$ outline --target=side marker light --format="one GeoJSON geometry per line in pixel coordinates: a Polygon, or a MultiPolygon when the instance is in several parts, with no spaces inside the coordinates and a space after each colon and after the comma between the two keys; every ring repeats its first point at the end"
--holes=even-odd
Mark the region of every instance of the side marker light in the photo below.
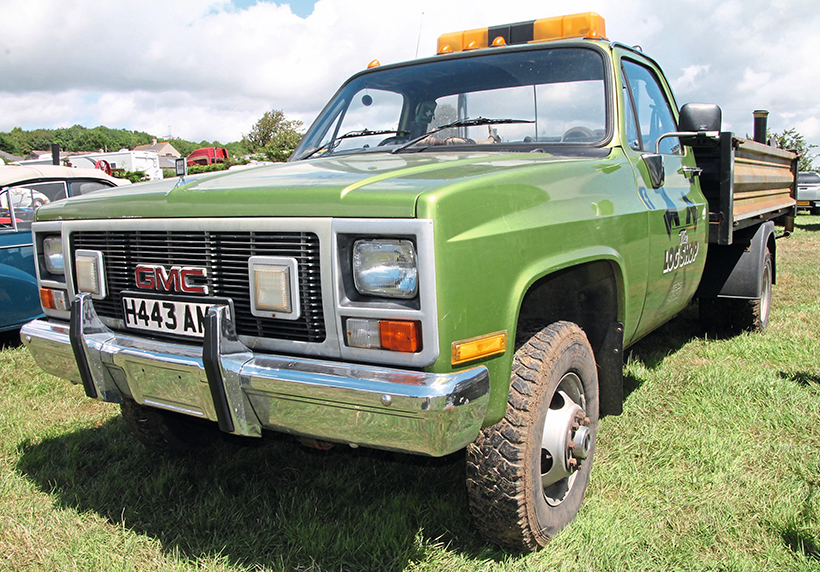
{"type": "Polygon", "coordinates": [[[492,355],[501,354],[505,352],[507,347],[507,330],[497,332],[455,342],[452,345],[452,357],[451,361],[452,365],[457,365],[492,355]]]}

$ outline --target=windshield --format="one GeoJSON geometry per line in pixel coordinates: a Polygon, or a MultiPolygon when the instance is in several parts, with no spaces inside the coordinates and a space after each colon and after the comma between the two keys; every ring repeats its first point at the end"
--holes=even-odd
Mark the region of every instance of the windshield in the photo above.
{"type": "Polygon", "coordinates": [[[295,159],[345,153],[377,151],[420,151],[440,145],[488,145],[482,150],[519,148],[526,151],[538,146],[561,144],[596,144],[606,138],[607,114],[604,59],[597,50],[586,48],[553,48],[535,50],[486,52],[470,57],[433,60],[362,74],[349,81],[326,107],[305,136],[294,154],[295,159]],[[445,125],[458,122],[464,125],[441,129],[445,125]]]}

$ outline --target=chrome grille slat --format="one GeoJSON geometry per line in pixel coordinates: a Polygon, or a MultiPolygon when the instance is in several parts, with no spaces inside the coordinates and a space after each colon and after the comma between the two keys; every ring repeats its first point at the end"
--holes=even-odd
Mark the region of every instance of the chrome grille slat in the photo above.
{"type": "Polygon", "coordinates": [[[321,343],[326,335],[322,304],[318,237],[312,233],[286,232],[257,232],[115,231],[78,231],[71,234],[71,252],[80,249],[97,250],[103,252],[108,292],[106,300],[95,300],[95,309],[100,316],[123,320],[121,296],[122,290],[135,290],[134,269],[137,264],[158,264],[168,266],[195,266],[208,268],[208,283],[214,296],[232,298],[236,314],[236,326],[238,334],[243,335],[321,343]],[[247,261],[253,255],[293,257],[297,260],[299,271],[298,281],[302,315],[298,320],[290,321],[259,318],[251,314],[247,261]]]}

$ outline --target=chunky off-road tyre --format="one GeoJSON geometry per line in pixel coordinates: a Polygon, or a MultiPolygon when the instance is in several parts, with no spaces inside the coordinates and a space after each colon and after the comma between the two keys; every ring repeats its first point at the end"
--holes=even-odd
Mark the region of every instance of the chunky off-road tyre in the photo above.
{"type": "Polygon", "coordinates": [[[749,300],[741,305],[735,315],[734,327],[741,330],[756,331],[761,331],[767,327],[768,323],[772,297],[772,284],[773,268],[771,255],[769,250],[767,249],[761,271],[761,298],[756,300],[749,300]]]}
{"type": "Polygon", "coordinates": [[[574,323],[557,322],[531,336],[515,353],[512,369],[511,385],[505,417],[495,425],[484,429],[467,449],[467,487],[470,510],[477,530],[488,541],[516,551],[536,551],[575,517],[581,506],[591,471],[598,423],[598,377],[593,352],[584,332],[574,323]]]}
{"type": "Polygon", "coordinates": [[[773,268],[771,252],[767,249],[760,271],[761,298],[751,300],[718,298],[700,299],[698,303],[700,323],[705,330],[712,331],[734,330],[739,331],[763,331],[768,324],[772,298],[773,268]]]}
{"type": "Polygon", "coordinates": [[[221,434],[215,424],[168,411],[143,406],[131,400],[125,399],[121,405],[121,411],[128,427],[137,440],[147,447],[157,451],[169,453],[179,453],[208,446],[218,439],[221,434]]]}

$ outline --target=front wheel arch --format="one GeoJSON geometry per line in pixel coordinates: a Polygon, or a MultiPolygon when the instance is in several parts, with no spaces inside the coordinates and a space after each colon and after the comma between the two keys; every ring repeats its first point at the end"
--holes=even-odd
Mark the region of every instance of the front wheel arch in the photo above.
{"type": "Polygon", "coordinates": [[[546,275],[532,284],[521,301],[518,313],[514,348],[520,347],[530,336],[553,323],[560,321],[575,323],[584,331],[595,355],[599,378],[601,415],[617,415],[622,412],[623,396],[623,346],[626,333],[623,322],[624,302],[623,275],[615,260],[601,259],[576,265],[546,275]]]}

